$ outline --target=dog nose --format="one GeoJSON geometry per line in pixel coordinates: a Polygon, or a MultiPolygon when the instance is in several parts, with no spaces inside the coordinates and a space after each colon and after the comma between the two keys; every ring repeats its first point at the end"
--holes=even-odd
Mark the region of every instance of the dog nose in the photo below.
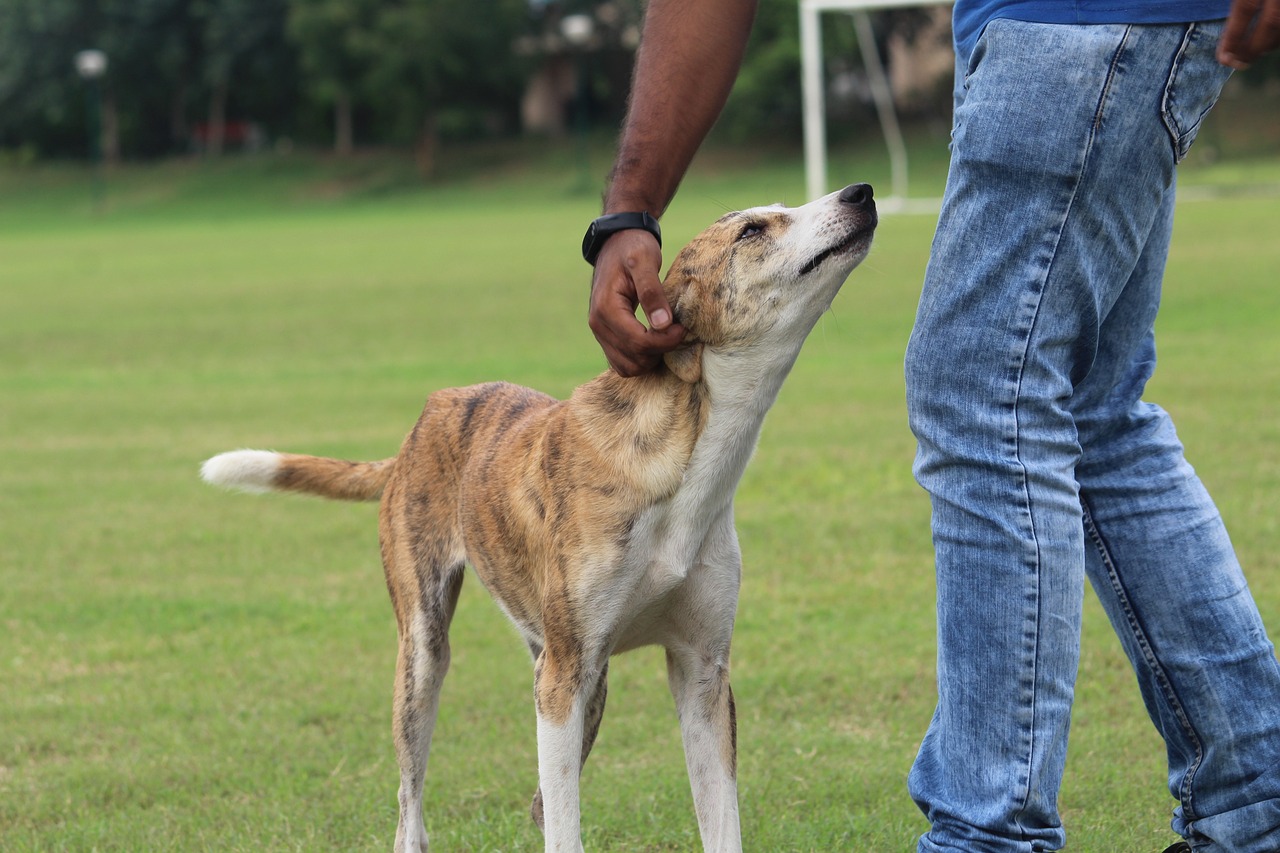
{"type": "Polygon", "coordinates": [[[865,205],[873,200],[873,188],[868,184],[855,184],[846,187],[839,193],[839,202],[844,203],[858,205],[865,205]]]}

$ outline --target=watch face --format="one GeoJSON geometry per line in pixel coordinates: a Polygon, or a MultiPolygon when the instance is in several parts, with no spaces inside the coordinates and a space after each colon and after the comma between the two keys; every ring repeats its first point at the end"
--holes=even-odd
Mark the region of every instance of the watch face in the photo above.
{"type": "Polygon", "coordinates": [[[589,263],[594,265],[595,259],[599,249],[597,244],[598,236],[598,225],[596,221],[592,221],[587,230],[583,243],[583,257],[589,263]]]}

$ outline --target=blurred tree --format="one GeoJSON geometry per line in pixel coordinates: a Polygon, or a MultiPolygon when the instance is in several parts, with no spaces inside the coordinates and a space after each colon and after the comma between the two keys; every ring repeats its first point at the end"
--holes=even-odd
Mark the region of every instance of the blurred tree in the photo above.
{"type": "Polygon", "coordinates": [[[185,108],[193,83],[198,79],[201,55],[200,21],[192,14],[190,0],[102,0],[103,26],[100,42],[110,61],[109,73],[108,104],[118,112],[122,145],[137,154],[151,155],[181,150],[187,145],[189,134],[185,108]]]}
{"type": "Polygon", "coordinates": [[[291,56],[283,44],[283,0],[0,0],[0,145],[23,144],[45,154],[85,156],[84,84],[77,78],[71,61],[78,51],[92,47],[106,52],[109,67],[102,81],[102,150],[111,161],[125,149],[144,156],[166,153],[189,145],[187,110],[194,98],[209,92],[213,103],[209,112],[223,117],[232,70],[244,64],[245,76],[257,75],[248,102],[262,101],[265,93],[276,95],[294,79],[291,56]]]}
{"type": "Polygon", "coordinates": [[[334,109],[334,148],[339,155],[349,155],[354,147],[354,112],[356,100],[363,95],[377,49],[377,20],[384,0],[289,0],[288,37],[297,50],[306,88],[318,101],[334,109]]]}
{"type": "Polygon", "coordinates": [[[287,16],[287,0],[192,0],[191,5],[202,26],[204,81],[210,89],[205,151],[212,156],[221,155],[226,139],[228,105],[234,82],[249,84],[249,88],[279,86],[281,82],[278,73],[291,71],[296,66],[290,45],[285,41],[285,24],[287,16]]]}
{"type": "MultiPolygon", "coordinates": [[[[799,40],[799,15],[795,0],[759,0],[756,20],[741,71],[732,94],[716,130],[717,135],[739,142],[754,138],[799,139],[802,130],[801,62],[799,40]]],[[[850,27],[823,26],[823,52],[829,71],[838,72],[846,65],[860,57],[850,27]]]]}
{"type": "Polygon", "coordinates": [[[72,65],[74,54],[79,50],[99,46],[89,41],[95,8],[81,0],[0,0],[0,145],[33,144],[83,156],[87,153],[83,88],[72,65]]]}
{"type": "Polygon", "coordinates": [[[512,48],[517,35],[525,29],[528,14],[526,0],[384,0],[377,15],[375,48],[371,53],[370,94],[377,97],[376,110],[393,117],[394,131],[402,137],[412,135],[419,173],[429,177],[434,170],[442,118],[452,113],[470,121],[483,120],[486,113],[515,114],[523,82],[524,60],[516,56],[512,48]]]}
{"type": "Polygon", "coordinates": [[[228,118],[272,121],[275,134],[299,129],[314,104],[334,107],[339,149],[352,145],[352,111],[364,100],[384,140],[414,140],[423,171],[429,173],[440,123],[480,130],[493,115],[514,116],[523,82],[522,61],[513,55],[512,43],[529,18],[525,0],[0,0],[0,146],[28,146],[40,155],[86,155],[85,91],[71,64],[76,51],[98,47],[110,57],[107,75],[102,81],[106,152],[118,153],[122,148],[145,156],[166,153],[197,139],[211,155],[219,153],[227,141],[228,118]],[[190,114],[197,103],[206,118],[192,129],[190,114]]]}
{"type": "Polygon", "coordinates": [[[759,0],[757,15],[741,71],[715,133],[740,142],[763,130],[792,136],[801,118],[800,88],[799,16],[796,3],[789,0],[759,0]]]}

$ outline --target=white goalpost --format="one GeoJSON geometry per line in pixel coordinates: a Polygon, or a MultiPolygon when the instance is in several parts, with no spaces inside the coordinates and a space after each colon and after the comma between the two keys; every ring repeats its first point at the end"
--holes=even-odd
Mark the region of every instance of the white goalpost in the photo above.
{"type": "Polygon", "coordinates": [[[909,199],[908,194],[908,158],[885,69],[875,42],[868,11],[880,9],[942,5],[948,0],[799,0],[802,70],[802,98],[806,183],[808,199],[818,198],[827,192],[827,161],[826,116],[822,59],[821,16],[824,12],[842,11],[850,14],[854,21],[856,39],[861,49],[869,85],[889,154],[891,174],[891,194],[878,200],[878,206],[885,211],[928,211],[937,209],[938,201],[930,199],[909,199]]]}

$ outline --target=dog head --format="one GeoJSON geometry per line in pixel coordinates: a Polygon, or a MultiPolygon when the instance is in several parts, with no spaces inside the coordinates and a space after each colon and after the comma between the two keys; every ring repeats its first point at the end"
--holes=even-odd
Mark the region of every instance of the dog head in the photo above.
{"type": "Polygon", "coordinates": [[[703,346],[722,351],[750,348],[767,342],[783,350],[798,349],[851,271],[867,255],[878,220],[871,186],[859,183],[797,208],[767,206],[726,214],[692,240],[674,259],[663,285],[677,320],[687,329],[686,342],[666,359],[669,368],[688,382],[699,377],[703,346]]]}

